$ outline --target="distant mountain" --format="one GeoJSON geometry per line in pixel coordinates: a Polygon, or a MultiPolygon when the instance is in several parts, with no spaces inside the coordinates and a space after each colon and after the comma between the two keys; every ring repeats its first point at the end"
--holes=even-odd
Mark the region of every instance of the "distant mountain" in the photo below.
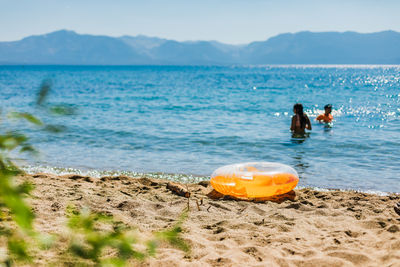
{"type": "Polygon", "coordinates": [[[147,54],[150,56],[152,55],[149,53],[151,49],[158,47],[168,41],[168,40],[155,37],[148,37],[143,35],[139,35],[134,37],[130,36],[123,36],[118,39],[121,40],[125,43],[130,46],[135,50],[140,53],[147,54]]]}
{"type": "Polygon", "coordinates": [[[243,50],[242,59],[246,62],[253,64],[400,64],[400,33],[392,31],[386,31],[377,33],[363,34],[353,32],[346,32],[342,33],[334,32],[325,32],[319,33],[305,32],[301,32],[293,34],[282,34],[262,42],[255,42],[250,44],[243,50]]]}
{"type": "Polygon", "coordinates": [[[230,64],[234,63],[231,53],[225,51],[222,47],[218,47],[214,42],[201,41],[195,42],[186,42],[168,41],[157,47],[152,49],[151,52],[156,60],[157,58],[161,63],[168,64],[175,64],[186,65],[197,64],[201,65],[206,64],[216,65],[221,64],[230,64]]]}
{"type": "Polygon", "coordinates": [[[115,38],[103,36],[84,35],[80,35],[72,31],[63,30],[44,35],[27,37],[19,41],[11,42],[0,42],[0,62],[14,64],[65,64],[88,65],[117,64],[145,64],[149,62],[148,57],[135,51],[131,46],[115,38]]]}
{"type": "Polygon", "coordinates": [[[120,40],[131,46],[136,51],[144,55],[146,55],[153,60],[153,63],[164,64],[222,64],[233,63],[235,62],[234,51],[239,51],[239,46],[224,44],[214,41],[195,41],[179,42],[172,40],[162,39],[155,37],[148,37],[141,35],[135,37],[127,36],[120,37],[120,40]]]}
{"type": "Polygon", "coordinates": [[[225,44],[214,41],[202,41],[180,42],[155,37],[139,36],[124,36],[116,38],[104,36],[83,35],[70,31],[63,30],[43,35],[27,37],[19,41],[7,42],[0,42],[0,64],[54,64],[77,65],[141,65],[159,64],[182,65],[213,65],[236,64],[400,64],[400,32],[388,31],[366,34],[351,32],[323,32],[319,33],[305,32],[280,34],[265,41],[251,43],[247,45],[233,45],[225,44]]]}

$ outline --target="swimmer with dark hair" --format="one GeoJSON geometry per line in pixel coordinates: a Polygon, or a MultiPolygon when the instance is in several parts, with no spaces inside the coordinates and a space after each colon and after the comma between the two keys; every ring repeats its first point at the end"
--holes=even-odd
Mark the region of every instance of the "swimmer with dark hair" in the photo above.
{"type": "Polygon", "coordinates": [[[332,122],[333,118],[332,113],[331,115],[332,109],[332,105],[330,104],[328,104],[324,106],[325,113],[323,114],[321,114],[315,119],[321,123],[324,122],[324,123],[328,123],[332,122]]]}
{"type": "Polygon", "coordinates": [[[294,133],[299,134],[303,134],[305,133],[305,129],[311,130],[312,128],[311,123],[307,115],[303,112],[303,108],[302,104],[298,103],[296,103],[293,108],[293,112],[296,114],[292,117],[292,120],[290,130],[294,133]]]}

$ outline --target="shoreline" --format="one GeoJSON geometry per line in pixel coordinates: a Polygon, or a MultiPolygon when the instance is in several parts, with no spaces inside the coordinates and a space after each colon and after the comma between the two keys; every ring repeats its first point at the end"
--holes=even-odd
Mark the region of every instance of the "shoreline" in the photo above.
{"type": "MultiPolygon", "coordinates": [[[[163,244],[158,250],[156,257],[139,264],[139,266],[235,266],[323,266],[395,266],[400,263],[400,217],[393,209],[394,205],[400,201],[400,194],[389,194],[385,196],[356,192],[335,190],[319,191],[308,188],[294,190],[291,196],[278,199],[243,201],[211,194],[213,190],[208,182],[180,185],[188,188],[191,194],[190,199],[177,195],[167,187],[169,180],[155,179],[147,177],[109,176],[98,178],[76,175],[57,176],[52,174],[37,173],[33,175],[25,175],[18,178],[32,182],[35,188],[29,201],[37,215],[35,222],[37,230],[45,232],[62,232],[64,228],[66,206],[72,204],[78,207],[88,207],[93,210],[111,215],[125,224],[137,228],[142,235],[168,228],[175,223],[188,204],[190,208],[187,219],[183,223],[182,237],[191,247],[191,252],[186,255],[181,251],[163,244]]],[[[39,263],[48,263],[59,256],[60,251],[52,250],[39,257],[39,263]]]]}
{"type": "MultiPolygon", "coordinates": [[[[169,181],[181,183],[197,183],[203,181],[209,181],[211,176],[202,175],[179,173],[155,172],[142,172],[118,170],[99,170],[93,169],[83,170],[76,168],[53,167],[49,166],[33,166],[29,165],[21,167],[28,175],[34,175],[38,173],[44,173],[49,175],[62,176],[74,175],[87,176],[95,178],[100,178],[104,176],[118,176],[141,177],[145,177],[155,179],[169,180],[169,181]]],[[[400,192],[391,192],[376,190],[362,190],[349,188],[345,189],[341,188],[324,188],[313,186],[301,186],[297,185],[295,189],[309,189],[322,192],[329,191],[357,192],[361,193],[374,194],[381,196],[384,196],[392,194],[400,194],[400,192]]]]}

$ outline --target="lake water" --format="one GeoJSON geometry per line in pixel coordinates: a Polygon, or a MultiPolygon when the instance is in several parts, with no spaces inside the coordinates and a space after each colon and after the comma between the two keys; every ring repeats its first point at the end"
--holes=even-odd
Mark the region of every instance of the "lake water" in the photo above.
{"type": "MultiPolygon", "coordinates": [[[[169,66],[102,66],[98,67],[62,66],[0,66],[0,103],[3,113],[13,110],[33,112],[46,121],[66,126],[66,130],[58,134],[45,133],[34,128],[20,126],[31,138],[31,142],[41,153],[39,158],[19,157],[19,162],[30,172],[43,171],[61,173],[65,172],[114,173],[157,172],[193,175],[160,175],[174,179],[203,179],[222,165],[252,161],[269,161],[287,164],[295,168],[300,175],[300,185],[323,188],[353,189],[367,191],[400,192],[400,66],[269,66],[245,67],[241,66],[223,67],[169,66]],[[39,86],[44,79],[51,79],[53,86],[48,101],[54,104],[70,104],[77,108],[77,114],[68,117],[47,116],[34,105],[39,86]],[[304,140],[292,138],[289,130],[293,104],[301,102],[314,125],[309,137],[304,140]],[[331,102],[335,120],[331,129],[314,122],[316,116],[323,112],[323,106],[331,102]]],[[[3,123],[2,131],[9,125],[3,123]]]]}

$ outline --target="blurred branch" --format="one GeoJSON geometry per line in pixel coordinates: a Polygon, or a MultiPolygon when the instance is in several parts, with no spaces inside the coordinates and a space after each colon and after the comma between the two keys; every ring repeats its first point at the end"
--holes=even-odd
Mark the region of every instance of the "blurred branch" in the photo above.
{"type": "Polygon", "coordinates": [[[52,82],[50,79],[46,79],[45,81],[44,79],[39,89],[38,95],[37,97],[36,104],[40,106],[43,105],[46,100],[47,97],[50,91],[52,86],[52,82]]]}

